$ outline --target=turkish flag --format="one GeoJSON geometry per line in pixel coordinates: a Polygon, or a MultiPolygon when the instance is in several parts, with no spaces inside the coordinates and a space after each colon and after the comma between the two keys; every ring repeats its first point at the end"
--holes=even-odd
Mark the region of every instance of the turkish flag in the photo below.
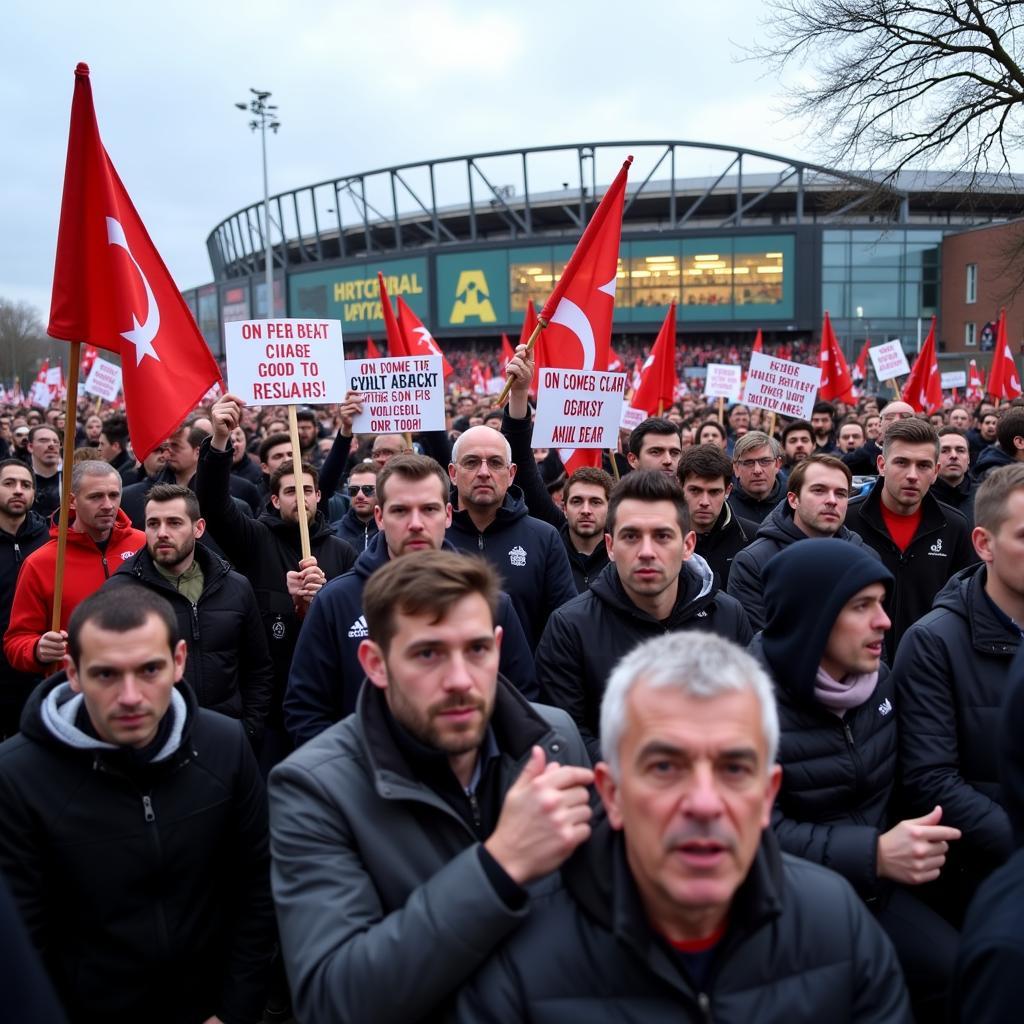
{"type": "Polygon", "coordinates": [[[512,360],[515,355],[515,351],[512,346],[507,334],[503,332],[501,338],[501,344],[502,358],[506,364],[512,360]]]}
{"type": "Polygon", "coordinates": [[[678,382],[675,363],[676,339],[676,305],[673,300],[649,356],[643,365],[640,381],[628,404],[633,408],[643,410],[647,416],[661,416],[666,408],[672,404],[678,382]]]}
{"type": "Polygon", "coordinates": [[[752,348],[752,352],[761,353],[763,352],[763,343],[762,330],[759,328],[756,333],[752,348]]]}
{"type": "Polygon", "coordinates": [[[384,277],[382,273],[378,271],[379,293],[383,317],[385,323],[388,352],[388,356],[398,358],[407,356],[411,354],[408,350],[405,338],[393,311],[387,291],[384,277]]]}
{"type": "Polygon", "coordinates": [[[818,392],[819,399],[823,401],[841,401],[847,404],[854,404],[856,400],[853,391],[853,381],[847,364],[834,333],[827,311],[823,323],[820,355],[821,377],[818,392]]]}
{"type": "Polygon", "coordinates": [[[376,359],[381,358],[381,354],[378,348],[372,338],[368,336],[367,341],[366,358],[371,359],[376,359]]]}
{"type": "MultiPolygon", "coordinates": [[[[628,171],[632,160],[628,157],[599,204],[539,316],[539,320],[545,324],[545,366],[604,371],[608,366],[617,277],[622,216],[628,171]]],[[[601,466],[601,450],[582,450],[562,449],[560,454],[568,474],[584,465],[601,466]]]]}
{"type": "Polygon", "coordinates": [[[95,115],[87,64],[76,68],[64,186],[48,332],[51,337],[80,342],[120,354],[132,449],[141,460],[177,428],[221,374],[181,295],[150,238],[102,144],[95,115]]]}
{"type": "Polygon", "coordinates": [[[983,399],[985,392],[985,385],[984,374],[978,367],[975,359],[971,359],[969,363],[968,378],[968,383],[965,398],[970,402],[979,402],[983,399]]]}
{"type": "Polygon", "coordinates": [[[989,375],[987,391],[995,399],[1012,399],[1020,396],[1022,392],[1017,366],[1008,342],[1005,307],[1000,312],[996,333],[996,341],[991,368],[989,375]]]}
{"type": "Polygon", "coordinates": [[[943,400],[940,375],[937,361],[935,335],[936,319],[934,316],[927,338],[912,368],[903,389],[902,399],[919,412],[932,413],[942,408],[943,400]]]}
{"type": "Polygon", "coordinates": [[[92,346],[86,346],[82,353],[80,364],[80,373],[83,380],[87,377],[98,355],[97,349],[92,346]]]}
{"type": "Polygon", "coordinates": [[[624,372],[625,368],[620,356],[618,354],[613,347],[609,347],[609,355],[608,370],[612,372],[624,372]]]}
{"type": "Polygon", "coordinates": [[[397,299],[398,312],[397,317],[408,354],[412,356],[438,356],[442,357],[443,376],[446,380],[454,371],[452,367],[443,354],[438,344],[429,331],[400,295],[397,299]]]}
{"type": "Polygon", "coordinates": [[[30,389],[28,397],[31,405],[46,408],[50,401],[50,391],[48,383],[49,363],[48,357],[43,362],[30,389]]]}
{"type": "Polygon", "coordinates": [[[869,356],[870,339],[866,339],[856,361],[852,376],[855,383],[863,383],[867,378],[867,364],[869,356]]]}

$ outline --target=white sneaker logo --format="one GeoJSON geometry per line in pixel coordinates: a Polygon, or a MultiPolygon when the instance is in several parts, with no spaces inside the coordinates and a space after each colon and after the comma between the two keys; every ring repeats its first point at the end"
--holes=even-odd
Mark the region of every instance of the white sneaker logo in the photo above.
{"type": "Polygon", "coordinates": [[[350,638],[366,638],[368,634],[367,624],[364,616],[360,615],[352,624],[349,628],[347,635],[350,638]]]}
{"type": "Polygon", "coordinates": [[[517,567],[525,567],[528,553],[520,546],[518,545],[509,551],[510,564],[517,567]]]}
{"type": "Polygon", "coordinates": [[[886,716],[893,710],[893,706],[889,698],[885,698],[878,706],[878,711],[881,716],[886,716]]]}
{"type": "Polygon", "coordinates": [[[942,541],[940,537],[930,548],[930,555],[941,557],[946,557],[946,554],[942,550],[942,541]]]}

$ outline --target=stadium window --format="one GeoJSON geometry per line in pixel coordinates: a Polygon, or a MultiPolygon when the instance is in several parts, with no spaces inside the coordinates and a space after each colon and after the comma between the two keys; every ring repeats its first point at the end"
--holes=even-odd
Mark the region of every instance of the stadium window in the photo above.
{"type": "Polygon", "coordinates": [[[965,326],[964,342],[966,347],[976,347],[976,324],[972,322],[967,322],[965,326]]]}
{"type": "Polygon", "coordinates": [[[973,263],[966,264],[966,303],[971,304],[976,303],[977,299],[977,264],[973,263]]]}

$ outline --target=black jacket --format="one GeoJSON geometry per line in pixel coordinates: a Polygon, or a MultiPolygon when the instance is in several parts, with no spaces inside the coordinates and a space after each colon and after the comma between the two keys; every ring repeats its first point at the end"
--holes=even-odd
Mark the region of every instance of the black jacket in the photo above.
{"type": "Polygon", "coordinates": [[[856,476],[878,476],[877,457],[882,454],[882,448],[873,440],[868,439],[864,445],[851,452],[846,453],[840,456],[842,460],[849,468],[852,474],[856,476]]]}
{"type": "MultiPolygon", "coordinates": [[[[313,600],[294,652],[284,704],[285,723],[289,734],[298,746],[318,735],[330,725],[352,713],[364,678],[364,673],[357,656],[358,649],[367,632],[362,599],[366,583],[372,574],[389,560],[385,534],[379,532],[367,550],[357,558],[353,570],[329,582],[313,600]]],[[[501,592],[496,618],[504,633],[501,646],[500,672],[529,699],[537,697],[537,686],[530,647],[508,596],[501,592]]]]}
{"type": "Polygon", "coordinates": [[[922,518],[916,534],[905,551],[901,553],[885,528],[880,506],[884,479],[880,477],[869,492],[849,501],[845,527],[859,535],[867,545],[875,550],[894,577],[894,585],[887,598],[885,609],[893,624],[886,637],[886,660],[891,665],[901,636],[919,619],[930,611],[935,597],[952,575],[977,561],[966,520],[960,513],[936,500],[930,493],[925,494],[922,503],[922,518]]]}
{"type": "Polygon", "coordinates": [[[1009,689],[1002,707],[999,741],[1001,756],[1001,779],[1006,807],[1014,828],[1016,852],[981,885],[966,917],[958,959],[954,995],[959,1020],[973,1024],[999,1024],[1017,1019],[1024,1004],[1024,743],[1024,655],[1021,647],[1011,668],[1009,689]]]}
{"type": "MultiPolygon", "coordinates": [[[[227,562],[196,544],[195,557],[203,573],[203,591],[195,606],[156,570],[148,547],[143,547],[104,584],[105,589],[123,588],[132,584],[145,586],[166,598],[174,608],[178,623],[179,636],[186,640],[187,654],[184,679],[192,689],[200,706],[242,720],[250,739],[257,743],[262,734],[273,691],[272,665],[252,586],[245,577],[231,569],[227,562]]],[[[131,601],[130,593],[125,593],[125,600],[131,601]]]]}
{"type": "MultiPolygon", "coordinates": [[[[231,471],[232,475],[248,482],[254,486],[259,497],[260,503],[267,492],[267,479],[256,463],[246,453],[241,461],[232,464],[231,471]]],[[[260,505],[253,507],[253,514],[260,514],[260,505]]]]}
{"type": "Polygon", "coordinates": [[[567,523],[563,523],[559,529],[559,534],[566,552],[577,593],[584,593],[608,564],[609,560],[606,544],[602,540],[589,555],[581,552],[573,545],[567,523]]]}
{"type": "Polygon", "coordinates": [[[695,555],[684,563],[679,577],[678,596],[668,620],[660,622],[633,604],[620,582],[616,566],[610,563],[586,591],[553,613],[536,652],[536,668],[543,701],[566,710],[576,723],[594,762],[600,761],[599,714],[606,681],[618,660],[646,639],[669,632],[693,629],[714,633],[745,647],[752,635],[746,616],[736,600],[719,591],[712,571],[700,556],[695,555]]]}
{"type": "MultiPolygon", "coordinates": [[[[0,637],[7,631],[17,577],[22,563],[32,552],[49,540],[49,525],[42,517],[30,509],[17,533],[12,535],[0,528],[0,637]]],[[[0,643],[0,739],[17,731],[22,708],[31,691],[38,682],[39,677],[17,671],[9,663],[0,643]]]]}
{"type": "MultiPolygon", "coordinates": [[[[203,441],[195,483],[200,505],[208,530],[222,547],[235,568],[247,577],[253,588],[265,629],[274,670],[274,694],[267,724],[282,725],[281,708],[294,648],[302,622],[287,591],[286,573],[298,569],[301,553],[298,523],[285,523],[270,505],[258,519],[251,519],[238,510],[228,491],[231,452],[212,449],[210,438],[203,441]]],[[[309,528],[311,551],[328,580],[347,572],[354,564],[355,554],[350,545],[333,535],[319,511],[309,528]]]]}
{"type": "Polygon", "coordinates": [[[707,986],[701,989],[671,947],[651,930],[627,864],[622,837],[602,821],[563,871],[564,889],[535,900],[529,918],[461,994],[455,1017],[459,1024],[565,1024],[572,1021],[593,1024],[748,1024],[755,1022],[862,1022],[866,1024],[909,1024],[911,1017],[900,969],[888,939],[846,882],[830,871],[779,852],[770,833],[765,835],[749,873],[732,900],[726,934],[719,943],[707,986]]]}
{"type": "Polygon", "coordinates": [[[732,492],[727,500],[736,514],[742,518],[752,523],[759,524],[763,521],[786,495],[785,477],[781,473],[777,476],[771,491],[764,498],[757,498],[748,494],[738,482],[734,480],[732,492]]]}
{"type": "Polygon", "coordinates": [[[332,529],[335,535],[350,545],[357,554],[363,552],[378,533],[378,527],[372,514],[368,521],[364,522],[358,518],[354,508],[350,507],[342,518],[332,524],[332,529]]]}
{"type": "MultiPolygon", "coordinates": [[[[139,482],[125,487],[122,492],[121,507],[129,518],[136,529],[145,530],[145,506],[148,495],[153,486],[166,483],[173,484],[177,482],[175,475],[171,470],[165,467],[157,476],[145,478],[139,482]]],[[[263,499],[256,487],[247,480],[232,472],[229,478],[229,491],[242,511],[251,516],[259,515],[263,504],[263,499]]],[[[196,491],[197,483],[197,476],[193,476],[188,485],[191,490],[196,491]]]]}
{"type": "Polygon", "coordinates": [[[965,870],[969,885],[1006,859],[1012,849],[1010,822],[1005,811],[999,773],[998,735],[1001,705],[1009,682],[1009,668],[1021,641],[1020,631],[993,605],[984,590],[987,569],[982,564],[958,573],[936,597],[934,610],[909,629],[900,644],[893,670],[900,710],[900,753],[903,789],[909,815],[927,814],[937,803],[943,807],[943,823],[962,829],[962,839],[951,845],[950,863],[965,870]]]}
{"type": "Polygon", "coordinates": [[[0,863],[24,919],[72,1022],[194,1024],[215,1013],[228,1024],[252,1024],[262,1013],[266,973],[273,950],[273,910],[270,897],[265,796],[256,763],[240,724],[197,706],[188,686],[179,685],[168,713],[174,724],[159,757],[145,763],[128,750],[110,749],[77,726],[63,672],[39,684],[26,707],[20,734],[0,746],[0,863]]]}
{"type": "Polygon", "coordinates": [[[554,527],[528,515],[525,502],[518,487],[511,485],[491,524],[481,534],[466,511],[458,508],[453,513],[452,524],[447,531],[447,539],[456,549],[483,556],[500,574],[503,588],[511,598],[531,647],[536,647],[550,615],[559,607],[577,595],[564,547],[554,527]]]}
{"type": "Polygon", "coordinates": [[[974,522],[974,504],[978,483],[967,473],[958,486],[954,487],[937,477],[930,489],[930,493],[940,502],[954,508],[962,514],[967,521],[969,530],[973,530],[974,522]]]}
{"type": "MultiPolygon", "coordinates": [[[[754,631],[764,628],[766,621],[762,574],[768,561],[791,544],[809,539],[794,522],[792,509],[784,498],[758,528],[755,540],[734,557],[727,592],[740,602],[754,631]]],[[[847,542],[859,547],[866,547],[861,537],[842,526],[833,539],[847,542]]]]}
{"type": "Polygon", "coordinates": [[[715,575],[719,588],[725,590],[729,581],[731,569],[736,555],[753,541],[758,531],[758,524],[742,518],[734,512],[726,501],[711,530],[704,534],[697,533],[695,552],[707,561],[715,575]]]}
{"type": "Polygon", "coordinates": [[[976,482],[980,484],[985,479],[987,475],[995,469],[1014,464],[1015,460],[1004,452],[996,443],[982,450],[973,466],[972,474],[976,482]]]}

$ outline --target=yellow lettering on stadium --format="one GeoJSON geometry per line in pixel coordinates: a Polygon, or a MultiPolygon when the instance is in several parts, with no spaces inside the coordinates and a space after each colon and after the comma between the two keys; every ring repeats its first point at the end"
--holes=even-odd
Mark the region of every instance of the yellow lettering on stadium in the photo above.
{"type": "Polygon", "coordinates": [[[468,319],[475,319],[482,323],[495,323],[497,318],[489,296],[489,290],[484,272],[480,270],[465,270],[460,272],[456,288],[456,296],[449,319],[452,324],[462,324],[468,319]]]}

